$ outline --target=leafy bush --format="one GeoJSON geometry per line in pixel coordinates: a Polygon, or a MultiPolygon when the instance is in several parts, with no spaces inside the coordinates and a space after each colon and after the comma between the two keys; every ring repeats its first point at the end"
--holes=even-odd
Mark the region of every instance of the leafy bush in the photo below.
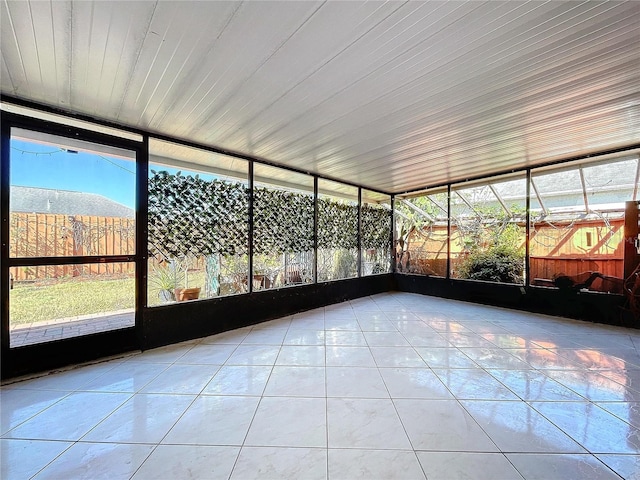
{"type": "Polygon", "coordinates": [[[355,276],[357,272],[357,263],[356,256],[350,251],[341,249],[336,252],[334,279],[340,279],[349,278],[355,276]]]}
{"type": "MultiPolygon", "coordinates": [[[[215,254],[230,256],[247,254],[248,237],[249,191],[245,185],[217,179],[204,181],[201,177],[153,170],[149,182],[149,250],[152,255],[166,259],[215,254]]],[[[268,188],[258,187],[254,189],[253,205],[254,209],[254,254],[275,254],[312,251],[313,245],[314,199],[311,195],[268,188]]],[[[326,198],[320,198],[318,202],[318,249],[358,249],[358,205],[326,198]]],[[[391,210],[377,205],[362,205],[362,248],[389,248],[391,232],[391,210]]]]}
{"type": "Polygon", "coordinates": [[[503,229],[492,230],[488,239],[483,242],[474,244],[469,253],[460,266],[459,271],[460,278],[508,283],[522,283],[524,270],[524,252],[522,246],[521,231],[517,225],[509,224],[503,229]]]}
{"type": "Polygon", "coordinates": [[[522,254],[515,250],[502,246],[496,246],[483,251],[478,251],[471,252],[462,264],[459,271],[461,278],[499,282],[506,283],[521,283],[523,274],[524,266],[522,254]]]}
{"type": "Polygon", "coordinates": [[[208,181],[197,176],[183,175],[179,171],[174,175],[164,171],[153,171],[148,186],[148,207],[149,251],[151,255],[167,260],[192,256],[198,257],[212,254],[233,255],[247,253],[249,190],[242,184],[225,182],[219,179],[208,181]]]}
{"type": "Polygon", "coordinates": [[[358,218],[357,209],[357,205],[346,203],[336,200],[321,197],[318,201],[318,249],[357,249],[358,218]]]}
{"type": "Polygon", "coordinates": [[[361,230],[362,242],[362,248],[367,249],[389,249],[390,243],[392,221],[391,210],[381,205],[371,205],[363,204],[361,210],[361,220],[362,226],[361,230]]]}

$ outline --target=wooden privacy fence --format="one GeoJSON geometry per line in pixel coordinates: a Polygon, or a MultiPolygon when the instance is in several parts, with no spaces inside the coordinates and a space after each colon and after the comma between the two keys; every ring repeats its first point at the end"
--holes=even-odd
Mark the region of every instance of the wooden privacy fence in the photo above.
{"type": "Polygon", "coordinates": [[[623,270],[624,262],[622,258],[600,257],[532,257],[530,259],[530,275],[532,279],[536,278],[551,279],[557,274],[562,274],[570,276],[574,276],[586,272],[598,272],[606,276],[622,278],[624,273],[623,270]]]}
{"type": "MultiPolygon", "coordinates": [[[[12,212],[10,216],[10,231],[9,254],[11,258],[28,257],[44,257],[131,255],[135,254],[135,220],[130,218],[12,212]]],[[[11,269],[15,281],[97,274],[115,274],[134,273],[135,267],[133,263],[69,265],[28,267],[15,267],[11,269]]]]}
{"type": "MultiPolygon", "coordinates": [[[[532,226],[530,246],[530,279],[552,279],[559,274],[572,276],[591,271],[596,271],[607,277],[622,278],[624,273],[624,248],[623,243],[624,219],[616,219],[605,222],[592,220],[584,221],[580,220],[564,224],[539,223],[532,226]]],[[[447,229],[445,225],[431,228],[430,235],[419,236],[415,234],[410,238],[409,255],[404,254],[398,269],[407,273],[446,276],[447,236],[447,229]]],[[[462,246],[458,240],[456,226],[452,224],[451,261],[454,274],[464,257],[462,246]]],[[[524,239],[524,225],[522,231],[524,239]]]]}
{"type": "MultiPolygon", "coordinates": [[[[10,257],[58,257],[92,255],[133,255],[135,251],[135,220],[131,218],[13,212],[10,216],[10,238],[9,251],[10,257]]],[[[576,222],[569,228],[563,230],[544,224],[536,225],[531,244],[530,273],[532,278],[552,278],[554,274],[574,275],[587,271],[598,271],[606,276],[623,277],[622,220],[614,220],[604,228],[591,222],[576,222]]],[[[69,265],[26,267],[12,267],[11,272],[15,281],[31,280],[101,274],[132,274],[135,268],[133,263],[69,265]]],[[[411,249],[411,270],[407,273],[446,275],[446,242],[446,227],[437,233],[443,234],[435,241],[422,240],[414,242],[411,249]]],[[[456,264],[460,250],[457,244],[452,244],[452,263],[456,264]]],[[[293,276],[295,268],[288,274],[293,276]]]]}

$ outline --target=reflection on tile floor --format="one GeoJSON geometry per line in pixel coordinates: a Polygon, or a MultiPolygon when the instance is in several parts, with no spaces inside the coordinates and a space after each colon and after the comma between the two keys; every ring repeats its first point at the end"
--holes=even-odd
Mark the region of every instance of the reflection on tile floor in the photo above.
{"type": "Polygon", "coordinates": [[[3,386],[0,392],[0,475],[1,479],[56,478],[162,479],[169,478],[244,479],[504,479],[640,479],[640,351],[640,331],[612,327],[404,293],[387,293],[297,314],[260,325],[3,386]]]}

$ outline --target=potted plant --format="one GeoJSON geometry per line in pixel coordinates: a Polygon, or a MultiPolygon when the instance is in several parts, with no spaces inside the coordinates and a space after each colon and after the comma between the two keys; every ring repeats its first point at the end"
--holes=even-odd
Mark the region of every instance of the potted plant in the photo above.
{"type": "Polygon", "coordinates": [[[176,282],[176,288],[174,290],[174,295],[177,302],[198,299],[200,294],[201,288],[199,287],[189,287],[189,270],[192,264],[192,257],[187,256],[174,262],[176,272],[180,272],[180,279],[184,280],[184,287],[177,287],[180,282],[176,282]]]}
{"type": "Polygon", "coordinates": [[[176,301],[175,289],[182,281],[182,271],[176,268],[175,262],[169,262],[163,261],[159,263],[154,262],[151,267],[151,271],[149,275],[149,285],[153,290],[157,290],[158,297],[162,303],[167,303],[176,301]]]}

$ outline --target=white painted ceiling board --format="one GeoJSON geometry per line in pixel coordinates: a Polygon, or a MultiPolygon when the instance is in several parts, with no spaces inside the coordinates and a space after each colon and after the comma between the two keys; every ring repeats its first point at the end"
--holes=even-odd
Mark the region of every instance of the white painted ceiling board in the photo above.
{"type": "MultiPolygon", "coordinates": [[[[455,117],[450,116],[446,118],[450,118],[454,120],[457,118],[455,117]]],[[[372,120],[371,123],[375,121],[376,120],[372,120]]],[[[302,141],[300,142],[304,144],[304,142],[302,141]]],[[[410,115],[409,118],[411,118],[410,115]]],[[[353,138],[352,136],[351,138],[353,138]]],[[[299,151],[298,153],[300,153],[299,151]]]]}
{"type": "MultiPolygon", "coordinates": [[[[214,75],[215,81],[214,88],[209,85],[197,108],[187,116],[188,122],[172,133],[181,136],[185,134],[199,136],[205,139],[211,130],[217,131],[215,127],[232,122],[237,118],[242,118],[243,110],[235,107],[240,102],[247,102],[243,94],[248,94],[255,98],[261,91],[263,99],[268,99],[270,95],[264,96],[265,92],[272,93],[267,86],[261,90],[255,87],[247,89],[247,85],[256,74],[282,47],[299,26],[298,21],[306,19],[318,9],[316,3],[294,2],[284,15],[277,17],[270,15],[269,3],[264,3],[261,10],[245,7],[250,13],[242,15],[242,7],[218,40],[219,45],[212,55],[212,68],[220,70],[218,78],[214,75]]],[[[245,5],[253,7],[254,3],[250,3],[245,5]]]]}
{"type": "Polygon", "coordinates": [[[0,78],[2,78],[6,83],[8,85],[13,89],[13,82],[11,78],[11,73],[6,63],[4,55],[0,55],[0,78]]]}
{"type": "MultiPolygon", "coordinates": [[[[254,141],[262,141],[261,129],[271,127],[273,120],[284,119],[288,122],[296,120],[288,116],[293,104],[297,108],[304,107],[306,111],[313,110],[317,104],[316,98],[321,98],[334,91],[335,87],[353,75],[353,70],[361,68],[362,60],[350,53],[348,65],[335,66],[336,60],[347,57],[346,52],[350,52],[373,27],[390,17],[390,13],[382,9],[380,4],[371,4],[375,11],[362,13],[362,5],[357,3],[349,4],[324,4],[291,40],[303,37],[300,42],[289,41],[247,86],[249,90],[256,92],[254,101],[249,105],[250,109],[245,115],[247,120],[241,124],[232,126],[226,125],[216,133],[224,141],[233,142],[233,135],[244,137],[245,130],[252,128],[254,141]],[[265,86],[275,93],[274,98],[264,98],[260,93],[265,86]],[[330,79],[318,76],[324,71],[329,71],[330,79]],[[332,25],[332,35],[326,36],[327,25],[332,25]],[[352,11],[344,12],[347,6],[352,7],[352,11]],[[365,21],[357,21],[365,15],[365,21]]],[[[238,95],[238,101],[242,101],[242,97],[238,95]]]]}
{"type": "MultiPolygon", "coordinates": [[[[458,147],[465,149],[475,148],[474,141],[478,140],[482,141],[487,138],[487,132],[492,132],[491,141],[495,142],[497,138],[505,136],[499,132],[510,132],[509,136],[519,135],[521,131],[513,131],[512,125],[526,122],[528,135],[541,128],[559,127],[572,120],[576,110],[583,111],[584,106],[583,99],[578,98],[575,102],[564,101],[560,99],[552,104],[545,104],[540,106],[523,108],[515,107],[508,111],[513,112],[497,121],[490,117],[485,121],[485,117],[478,117],[475,123],[464,124],[466,142],[458,147]]],[[[429,133],[429,138],[433,140],[430,144],[430,149],[434,151],[453,142],[457,142],[456,124],[445,124],[436,129],[432,129],[428,132],[416,132],[409,136],[404,136],[397,141],[395,146],[385,141],[382,151],[387,150],[389,146],[395,147],[396,154],[414,152],[423,145],[424,133],[429,133]]],[[[610,85],[606,91],[589,95],[588,100],[593,103],[587,107],[591,109],[598,107],[603,108],[609,103],[614,106],[606,111],[616,110],[620,99],[624,100],[626,94],[633,98],[633,89],[637,82],[633,79],[627,79],[620,85],[610,85]]],[[[375,151],[368,151],[366,157],[372,159],[376,158],[375,151]]],[[[571,93],[567,93],[568,99],[571,93]]],[[[355,161],[358,157],[352,157],[355,161]]]]}
{"type": "Polygon", "coordinates": [[[26,3],[12,3],[10,10],[8,5],[3,4],[1,23],[2,29],[0,46],[2,50],[2,54],[12,75],[13,82],[12,89],[8,89],[2,78],[2,91],[8,90],[8,93],[20,94],[28,98],[40,98],[34,93],[38,92],[36,82],[40,84],[40,70],[38,60],[38,53],[35,47],[30,5],[26,3]],[[22,20],[15,21],[14,16],[22,20]]]}
{"type": "MultiPolygon", "coordinates": [[[[286,92],[288,96],[295,96],[294,101],[312,96],[313,100],[308,106],[312,108],[305,111],[314,111],[318,106],[318,102],[336,94],[336,88],[345,85],[350,85],[354,76],[362,69],[370,69],[369,63],[370,59],[364,58],[367,51],[366,45],[363,49],[358,50],[358,46],[367,41],[367,34],[371,29],[371,25],[363,25],[360,30],[355,30],[347,40],[347,47],[340,50],[332,57],[320,62],[303,82],[298,79],[292,80],[294,86],[286,92]],[[297,90],[305,89],[298,95],[297,90]]],[[[256,121],[262,129],[268,128],[268,122],[260,122],[258,118],[256,121]]],[[[280,117],[290,124],[295,122],[295,118],[286,117],[280,117]]],[[[314,28],[322,33],[323,28],[320,24],[314,28]]],[[[350,21],[344,25],[344,30],[349,29],[350,21]]],[[[328,4],[333,6],[334,10],[341,4],[328,4]]],[[[284,61],[291,62],[290,58],[298,58],[294,55],[284,61]]],[[[387,16],[383,21],[388,20],[392,16],[387,16]]],[[[314,34],[315,39],[319,34],[314,34]]],[[[397,14],[398,8],[393,14],[397,14]]],[[[287,104],[283,102],[286,108],[287,104]]]]}
{"type": "Polygon", "coordinates": [[[343,44],[349,45],[371,26],[366,22],[377,22],[386,12],[380,12],[379,4],[372,4],[368,9],[376,8],[371,12],[363,12],[361,4],[353,3],[354,12],[344,12],[344,6],[340,4],[325,4],[291,38],[270,60],[269,65],[265,65],[245,86],[246,96],[240,92],[232,98],[236,104],[241,104],[241,108],[233,109],[233,104],[228,106],[231,111],[240,112],[237,118],[243,121],[239,124],[226,124],[212,130],[215,136],[225,144],[229,143],[225,138],[225,132],[231,128],[237,132],[235,139],[231,144],[241,144],[248,148],[257,141],[253,130],[247,128],[247,124],[258,118],[260,114],[276,105],[284,105],[284,111],[280,114],[285,117],[294,109],[304,108],[308,103],[306,94],[297,95],[292,98],[290,85],[298,85],[329,61],[336,50],[340,50],[343,44]],[[335,35],[337,41],[329,39],[324,46],[319,34],[324,30],[308,32],[315,23],[315,19],[327,11],[327,5],[334,9],[321,19],[322,25],[333,25],[332,30],[342,30],[335,35]],[[292,43],[301,35],[311,35],[312,44],[318,45],[309,59],[309,48],[300,49],[298,45],[292,43]],[[357,20],[356,13],[366,15],[366,21],[353,25],[357,20]],[[271,96],[263,96],[265,86],[271,92],[271,96]],[[273,84],[266,79],[275,78],[282,80],[273,84]],[[345,23],[343,29],[335,23],[339,20],[345,23]],[[335,16],[339,11],[343,13],[342,17],[335,16]],[[343,6],[338,12],[335,6],[343,6]],[[252,102],[246,102],[247,96],[252,102]]]}
{"type": "Polygon", "coordinates": [[[389,192],[398,192],[637,144],[640,139],[640,2],[555,1],[361,2],[155,2],[3,1],[0,7],[1,39],[0,89],[2,93],[129,126],[210,145],[389,192]]]}
{"type": "MultiPolygon", "coordinates": [[[[455,135],[455,128],[450,128],[445,124],[443,128],[445,132],[453,132],[453,135],[455,135]]],[[[484,131],[485,133],[486,131],[486,126],[481,125],[480,128],[481,128],[480,135],[482,135],[484,131]]],[[[544,112],[541,112],[541,118],[544,119],[544,112]]],[[[630,81],[631,87],[633,87],[633,81],[634,80],[630,81]]],[[[456,118],[455,116],[450,116],[454,121],[456,118]]],[[[405,141],[407,140],[405,139],[401,139],[400,142],[405,141]]],[[[512,108],[511,110],[507,110],[510,111],[514,111],[512,108]]],[[[516,114],[517,113],[519,111],[515,110],[516,114]]],[[[539,109],[541,108],[537,107],[535,107],[539,109]]],[[[612,92],[615,93],[615,92],[616,91],[612,92]]],[[[561,117],[562,119],[562,114],[561,117]]],[[[492,117],[487,117],[490,118],[492,117]]]]}
{"type": "MultiPolygon", "coordinates": [[[[332,99],[332,103],[328,105],[326,101],[324,105],[316,105],[314,110],[307,112],[312,116],[316,111],[320,111],[325,114],[320,118],[332,118],[331,116],[337,110],[341,109],[347,112],[352,112],[352,108],[344,108],[343,106],[351,107],[350,102],[355,103],[357,107],[362,101],[358,94],[354,95],[357,92],[367,91],[367,98],[373,99],[376,106],[376,110],[373,115],[379,114],[379,109],[377,106],[383,96],[388,96],[395,86],[401,79],[398,69],[392,66],[393,79],[387,84],[380,85],[380,78],[368,78],[373,85],[368,87],[361,82],[357,85],[354,83],[345,88],[340,97],[332,99]]],[[[375,118],[366,114],[362,117],[373,118],[371,121],[376,121],[375,118]]],[[[306,143],[306,139],[301,139],[297,138],[298,143],[301,141],[306,143]]],[[[305,125],[308,123],[301,120],[300,125],[305,125]]],[[[299,135],[292,135],[292,137],[299,137],[299,135]]],[[[345,120],[350,123],[350,119],[345,120]]],[[[322,85],[324,82],[318,82],[322,85]]],[[[388,115],[385,109],[385,115],[388,115]]],[[[267,124],[270,122],[262,122],[267,124]]],[[[337,96],[334,93],[333,97],[337,96]]]]}

